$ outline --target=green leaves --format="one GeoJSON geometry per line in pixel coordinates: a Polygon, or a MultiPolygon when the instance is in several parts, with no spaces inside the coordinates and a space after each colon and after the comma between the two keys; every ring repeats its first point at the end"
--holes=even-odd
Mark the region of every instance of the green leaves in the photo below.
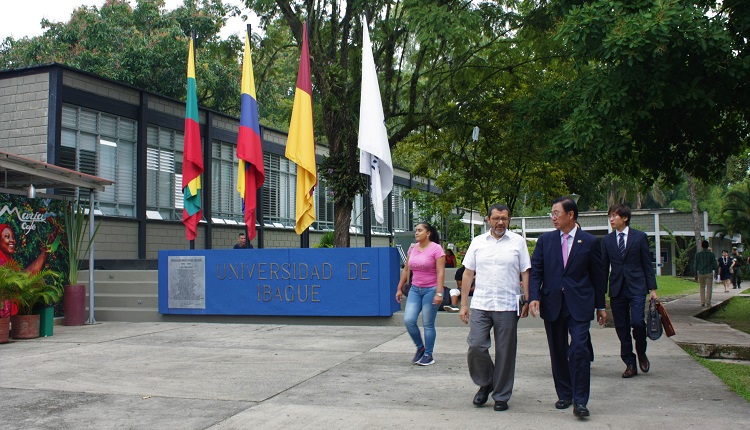
{"type": "Polygon", "coordinates": [[[733,42],[725,15],[715,13],[709,16],[705,9],[690,2],[666,1],[592,1],[573,9],[567,14],[558,34],[573,54],[573,60],[581,73],[573,83],[576,105],[555,142],[564,153],[571,147],[590,155],[590,163],[598,168],[609,167],[605,159],[616,158],[628,164],[615,172],[629,172],[644,178],[662,177],[671,182],[678,181],[683,170],[704,180],[721,171],[725,160],[747,142],[742,113],[748,111],[747,98],[741,107],[737,102],[737,89],[745,87],[748,76],[739,47],[733,42]]]}
{"type": "Polygon", "coordinates": [[[22,270],[17,265],[11,264],[0,266],[0,299],[11,299],[18,307],[20,315],[30,315],[37,304],[42,303],[48,305],[59,302],[62,297],[63,289],[55,281],[59,278],[59,274],[47,269],[34,273],[22,270]]]}
{"type": "Polygon", "coordinates": [[[68,277],[69,285],[73,285],[77,284],[80,264],[78,258],[86,258],[90,250],[101,223],[96,225],[92,234],[90,234],[88,212],[87,208],[78,201],[72,201],[67,204],[64,216],[64,222],[68,245],[67,250],[69,262],[69,273],[68,277]]]}

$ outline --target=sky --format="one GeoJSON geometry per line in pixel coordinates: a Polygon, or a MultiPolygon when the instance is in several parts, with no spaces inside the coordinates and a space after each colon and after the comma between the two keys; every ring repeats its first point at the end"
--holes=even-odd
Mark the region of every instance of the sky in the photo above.
{"type": "MultiPolygon", "coordinates": [[[[12,36],[15,40],[26,36],[31,37],[41,35],[43,30],[40,23],[44,17],[53,22],[67,22],[75,9],[81,5],[102,7],[106,0],[29,0],[25,1],[11,0],[0,0],[3,11],[0,15],[0,41],[12,36]]],[[[238,16],[229,20],[221,33],[222,40],[234,33],[241,33],[245,28],[245,24],[238,16]]],[[[182,4],[184,0],[165,0],[166,10],[171,10],[182,4]]],[[[245,9],[241,0],[224,0],[224,3],[240,6],[242,14],[249,15],[249,11],[245,9]]],[[[255,33],[257,26],[257,22],[251,22],[255,33]]],[[[131,0],[131,4],[135,5],[135,1],[131,0]]]]}

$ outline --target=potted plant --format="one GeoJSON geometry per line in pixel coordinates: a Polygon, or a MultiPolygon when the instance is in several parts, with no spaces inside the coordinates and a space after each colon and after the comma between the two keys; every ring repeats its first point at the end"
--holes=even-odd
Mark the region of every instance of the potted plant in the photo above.
{"type": "Polygon", "coordinates": [[[10,336],[17,339],[27,339],[39,337],[39,325],[40,315],[33,313],[34,307],[38,304],[50,305],[55,302],[59,301],[62,296],[62,290],[56,283],[54,278],[59,278],[59,274],[47,269],[34,273],[22,270],[17,264],[10,263],[3,266],[1,276],[13,287],[13,295],[10,299],[18,306],[18,314],[10,317],[11,328],[10,336]]]}
{"type": "Polygon", "coordinates": [[[85,286],[78,283],[79,269],[79,258],[86,258],[90,250],[99,228],[100,224],[96,226],[93,234],[89,235],[88,209],[77,200],[67,203],[64,219],[67,241],[67,252],[69,263],[69,272],[63,296],[64,325],[68,326],[83,325],[85,321],[85,286]]]}
{"type": "MultiPolygon", "coordinates": [[[[18,289],[16,277],[16,270],[8,265],[2,265],[0,268],[0,306],[7,300],[14,300],[18,293],[18,289]]],[[[9,334],[10,320],[9,316],[4,318],[0,318],[0,344],[9,342],[9,334]]]]}

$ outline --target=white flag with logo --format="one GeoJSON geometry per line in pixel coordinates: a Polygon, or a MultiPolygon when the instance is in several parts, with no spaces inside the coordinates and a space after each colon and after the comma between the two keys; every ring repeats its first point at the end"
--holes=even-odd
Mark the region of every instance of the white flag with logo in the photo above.
{"type": "Polygon", "coordinates": [[[371,195],[376,221],[380,224],[384,223],[383,206],[384,199],[391,193],[393,185],[393,170],[391,156],[378,81],[366,19],[363,18],[362,77],[362,82],[358,144],[360,151],[360,172],[369,175],[371,179],[371,195]]]}

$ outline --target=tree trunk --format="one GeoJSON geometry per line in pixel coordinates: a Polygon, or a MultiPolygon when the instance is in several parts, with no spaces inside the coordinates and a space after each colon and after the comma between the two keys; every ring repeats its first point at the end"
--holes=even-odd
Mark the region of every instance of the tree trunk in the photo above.
{"type": "Polygon", "coordinates": [[[691,205],[692,209],[693,219],[693,225],[694,233],[696,241],[696,249],[699,247],[703,239],[700,233],[701,229],[700,214],[698,208],[694,179],[690,174],[686,174],[689,191],[691,205]]]}
{"type": "Polygon", "coordinates": [[[334,223],[335,227],[334,232],[334,247],[349,247],[350,243],[349,224],[350,226],[352,209],[353,205],[351,203],[343,205],[339,204],[335,205],[334,214],[334,223]]]}

